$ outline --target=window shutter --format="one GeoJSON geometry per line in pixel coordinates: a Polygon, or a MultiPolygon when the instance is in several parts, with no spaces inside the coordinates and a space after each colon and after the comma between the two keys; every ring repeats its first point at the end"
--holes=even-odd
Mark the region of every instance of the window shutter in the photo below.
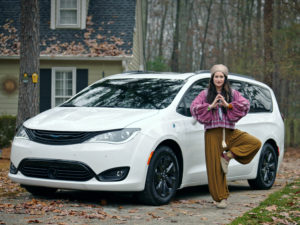
{"type": "Polygon", "coordinates": [[[77,74],[76,81],[76,93],[77,93],[83,89],[88,86],[88,69],[77,69],[76,74],[77,74]]]}
{"type": "Polygon", "coordinates": [[[51,108],[51,69],[40,69],[40,112],[42,112],[51,108]]]}

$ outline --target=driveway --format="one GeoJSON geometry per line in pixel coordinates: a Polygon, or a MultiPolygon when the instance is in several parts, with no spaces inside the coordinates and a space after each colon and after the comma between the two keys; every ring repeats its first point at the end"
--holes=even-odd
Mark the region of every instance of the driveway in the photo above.
{"type": "Polygon", "coordinates": [[[230,194],[228,209],[217,209],[209,194],[207,186],[200,186],[179,190],[175,198],[170,204],[158,207],[141,205],[132,194],[119,194],[108,192],[91,192],[69,191],[60,191],[51,198],[35,198],[27,192],[12,191],[13,188],[19,189],[4,178],[3,182],[10,186],[8,193],[0,198],[0,224],[58,224],[62,225],[67,224],[134,224],[138,225],[147,224],[219,224],[227,224],[237,217],[256,206],[270,194],[281,188],[287,183],[292,181],[300,176],[300,149],[289,149],[286,153],[275,183],[271,190],[251,190],[246,181],[229,182],[230,194]]]}

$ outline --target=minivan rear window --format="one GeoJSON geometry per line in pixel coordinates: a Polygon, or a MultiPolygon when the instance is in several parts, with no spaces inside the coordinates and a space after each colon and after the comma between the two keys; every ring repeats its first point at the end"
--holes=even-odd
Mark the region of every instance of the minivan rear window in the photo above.
{"type": "Polygon", "coordinates": [[[272,106],[273,108],[271,94],[269,90],[263,87],[253,84],[246,82],[240,81],[230,80],[231,89],[232,88],[238,91],[246,98],[250,101],[250,109],[249,113],[266,112],[272,112],[272,106]]]}
{"type": "Polygon", "coordinates": [[[243,92],[250,102],[250,112],[272,112],[272,100],[270,92],[268,89],[255,85],[249,83],[245,83],[243,92]]]}

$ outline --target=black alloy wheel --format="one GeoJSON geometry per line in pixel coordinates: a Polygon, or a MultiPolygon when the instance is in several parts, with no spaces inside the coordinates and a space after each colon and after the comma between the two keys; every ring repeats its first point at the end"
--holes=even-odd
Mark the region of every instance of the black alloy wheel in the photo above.
{"type": "Polygon", "coordinates": [[[175,194],[178,187],[179,179],[179,168],[178,161],[176,156],[170,147],[166,146],[159,146],[155,151],[149,165],[146,181],[145,188],[143,192],[139,193],[139,199],[143,202],[147,204],[154,205],[158,205],[167,204],[172,198],[175,194]]]}
{"type": "Polygon", "coordinates": [[[256,179],[248,180],[248,182],[251,188],[256,189],[270,189],[273,185],[275,181],[277,171],[277,167],[278,159],[274,149],[273,146],[267,143],[263,147],[260,158],[256,179]]]}

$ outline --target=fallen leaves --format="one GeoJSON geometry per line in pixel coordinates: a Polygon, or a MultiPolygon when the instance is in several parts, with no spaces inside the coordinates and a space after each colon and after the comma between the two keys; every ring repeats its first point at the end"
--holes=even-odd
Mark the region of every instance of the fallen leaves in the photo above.
{"type": "Polygon", "coordinates": [[[8,196],[12,195],[17,196],[21,193],[25,191],[24,189],[20,187],[20,185],[11,181],[8,177],[8,172],[9,162],[6,164],[4,164],[4,160],[1,160],[1,165],[3,165],[4,166],[0,168],[0,197],[8,196]]]}
{"type": "Polygon", "coordinates": [[[147,214],[153,217],[151,218],[157,219],[161,217],[156,215],[152,212],[151,212],[147,214]]]}
{"type": "Polygon", "coordinates": [[[136,209],[132,209],[127,212],[131,213],[136,213],[140,210],[136,209]]]}
{"type": "MultiPolygon", "coordinates": [[[[79,30],[74,35],[76,40],[69,38],[61,37],[59,33],[54,33],[53,36],[42,36],[40,44],[41,48],[41,52],[40,55],[44,55],[77,56],[97,57],[102,56],[123,56],[132,54],[132,47],[131,42],[127,42],[127,46],[121,47],[126,44],[122,38],[114,36],[114,31],[110,30],[115,22],[112,20],[107,22],[108,27],[105,28],[101,27],[95,28],[92,20],[92,16],[87,16],[86,25],[86,30],[79,30]]],[[[18,31],[14,26],[14,20],[10,20],[0,27],[0,28],[3,33],[0,33],[0,47],[2,56],[20,55],[20,43],[18,31]]],[[[126,32],[121,32],[120,36],[125,36],[126,32]]],[[[106,25],[103,21],[101,24],[106,25]]]]}
{"type": "Polygon", "coordinates": [[[20,43],[19,38],[17,34],[17,29],[15,28],[13,24],[15,22],[12,20],[8,20],[6,24],[2,25],[2,32],[4,32],[0,34],[0,43],[1,55],[16,55],[20,54],[20,43]]]}
{"type": "Polygon", "coordinates": [[[277,206],[276,205],[272,205],[265,208],[265,209],[270,212],[275,211],[277,210],[277,206]]]}
{"type": "Polygon", "coordinates": [[[42,223],[40,221],[36,219],[37,220],[30,220],[26,222],[30,224],[35,223],[42,223]]]}

